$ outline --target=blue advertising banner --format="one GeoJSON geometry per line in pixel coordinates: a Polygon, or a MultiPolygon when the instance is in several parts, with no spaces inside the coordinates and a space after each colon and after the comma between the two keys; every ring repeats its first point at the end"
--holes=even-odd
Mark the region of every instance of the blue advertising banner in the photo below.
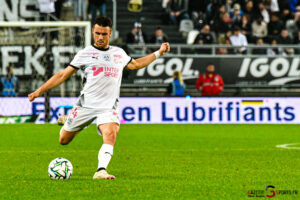
{"type": "MultiPolygon", "coordinates": [[[[300,124],[300,98],[296,97],[282,98],[266,98],[262,97],[232,98],[175,98],[129,97],[120,97],[119,115],[122,123],[146,124],[161,123],[169,124],[170,123],[180,124],[184,123],[195,124],[207,123],[220,124],[300,124]]],[[[44,123],[44,102],[43,98],[38,98],[33,102],[29,102],[27,98],[0,98],[0,116],[35,115],[37,116],[35,123],[44,123]]],[[[76,97],[50,97],[51,115],[51,123],[55,123],[60,115],[69,113],[77,99],[76,97]]]]}

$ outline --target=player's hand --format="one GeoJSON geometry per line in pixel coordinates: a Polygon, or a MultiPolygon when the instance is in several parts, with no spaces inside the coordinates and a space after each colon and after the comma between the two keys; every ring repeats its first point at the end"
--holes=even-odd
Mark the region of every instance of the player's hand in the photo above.
{"type": "Polygon", "coordinates": [[[39,97],[39,92],[37,91],[34,92],[28,95],[28,97],[29,101],[33,101],[35,98],[39,97]]]}
{"type": "Polygon", "coordinates": [[[170,46],[168,42],[165,42],[164,44],[163,42],[159,50],[160,55],[164,55],[165,53],[170,51],[170,46]]]}

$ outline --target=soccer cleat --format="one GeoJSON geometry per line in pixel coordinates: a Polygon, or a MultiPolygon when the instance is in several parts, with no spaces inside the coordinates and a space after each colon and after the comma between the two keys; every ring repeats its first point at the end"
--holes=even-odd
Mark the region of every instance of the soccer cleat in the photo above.
{"type": "Polygon", "coordinates": [[[62,117],[61,115],[57,121],[57,124],[60,125],[64,125],[64,124],[66,121],[68,117],[67,115],[62,115],[62,117]]]}
{"type": "Polygon", "coordinates": [[[93,179],[115,179],[115,176],[108,174],[106,170],[101,170],[97,172],[96,172],[93,177],[93,179]]]}

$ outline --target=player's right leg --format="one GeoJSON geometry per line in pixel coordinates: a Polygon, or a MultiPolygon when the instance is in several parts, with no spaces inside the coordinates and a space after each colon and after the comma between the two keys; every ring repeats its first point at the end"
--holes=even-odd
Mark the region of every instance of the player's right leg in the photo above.
{"type": "Polygon", "coordinates": [[[111,159],[113,154],[113,150],[117,135],[119,131],[120,122],[118,114],[115,110],[111,110],[111,111],[101,113],[101,114],[97,115],[97,119],[98,133],[102,135],[103,137],[103,144],[100,149],[99,151],[98,158],[98,166],[97,171],[94,175],[93,179],[115,179],[115,176],[111,175],[107,173],[106,169],[111,159]]]}

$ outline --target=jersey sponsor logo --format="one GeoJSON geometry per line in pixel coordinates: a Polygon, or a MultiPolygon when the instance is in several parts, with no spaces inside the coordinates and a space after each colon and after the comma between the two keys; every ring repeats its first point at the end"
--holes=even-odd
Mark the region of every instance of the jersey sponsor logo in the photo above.
{"type": "Polygon", "coordinates": [[[118,68],[110,67],[98,67],[98,68],[95,66],[93,66],[92,69],[94,72],[93,71],[93,76],[97,76],[98,75],[102,72],[104,72],[104,76],[106,77],[110,77],[117,78],[119,73],[119,69],[118,68]]]}
{"type": "Polygon", "coordinates": [[[95,66],[93,66],[92,69],[94,72],[93,71],[93,76],[96,76],[102,72],[103,72],[103,67],[98,68],[95,66]]]}
{"type": "Polygon", "coordinates": [[[121,64],[122,62],[122,56],[117,54],[112,56],[115,58],[113,59],[115,60],[113,60],[115,64],[121,64]]]}
{"type": "Polygon", "coordinates": [[[104,76],[106,77],[110,77],[117,78],[118,76],[119,69],[118,68],[110,67],[105,67],[104,70],[105,68],[104,76]]]}

